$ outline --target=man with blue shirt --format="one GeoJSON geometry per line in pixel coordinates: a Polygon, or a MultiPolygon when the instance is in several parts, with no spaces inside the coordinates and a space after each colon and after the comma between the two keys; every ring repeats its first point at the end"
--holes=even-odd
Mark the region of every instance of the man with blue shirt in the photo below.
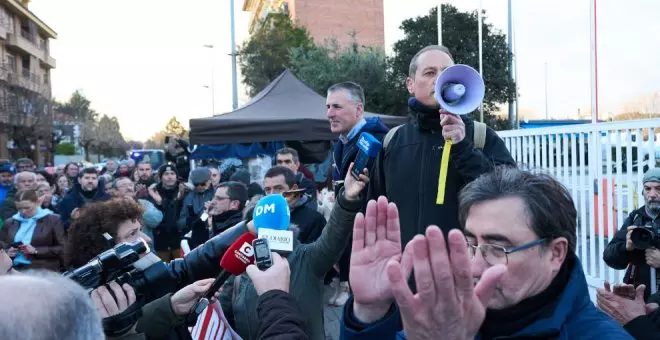
{"type": "Polygon", "coordinates": [[[6,162],[0,166],[0,207],[5,199],[8,193],[13,187],[13,177],[15,173],[15,169],[10,162],[6,162]]]}
{"type": "Polygon", "coordinates": [[[453,228],[446,237],[438,226],[427,227],[425,235],[416,235],[401,252],[401,231],[397,206],[381,196],[377,202],[369,202],[365,216],[357,215],[354,225],[350,279],[354,297],[346,303],[342,323],[342,339],[484,339],[633,339],[630,335],[612,319],[596,308],[590,298],[582,265],[575,254],[577,212],[569,191],[550,175],[532,173],[509,167],[498,167],[493,172],[485,174],[465,186],[459,196],[459,221],[465,232],[453,228]],[[417,293],[413,294],[408,284],[410,272],[414,272],[417,293]]]}
{"type": "MultiPolygon", "coordinates": [[[[356,143],[361,133],[368,132],[381,142],[389,130],[379,117],[364,118],[365,95],[361,86],[353,82],[342,82],[328,87],[326,102],[327,114],[330,124],[331,131],[339,135],[333,149],[333,166],[332,177],[333,183],[340,183],[347,176],[349,165],[356,160],[359,149],[356,143]]],[[[335,279],[336,291],[330,298],[329,305],[342,306],[350,296],[348,280],[349,276],[350,248],[348,246],[339,262],[339,283],[335,279]]],[[[368,168],[370,175],[374,164],[368,164],[368,168]]],[[[341,186],[335,185],[335,196],[341,186]]],[[[363,196],[364,203],[366,206],[366,195],[363,196]]]]}

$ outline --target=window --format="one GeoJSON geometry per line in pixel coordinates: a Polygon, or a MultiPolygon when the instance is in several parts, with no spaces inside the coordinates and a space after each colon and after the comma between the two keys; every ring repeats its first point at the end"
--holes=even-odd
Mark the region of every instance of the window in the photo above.
{"type": "Polygon", "coordinates": [[[6,68],[11,71],[16,72],[17,69],[16,60],[15,56],[11,54],[7,54],[6,57],[6,62],[7,66],[6,68]]]}

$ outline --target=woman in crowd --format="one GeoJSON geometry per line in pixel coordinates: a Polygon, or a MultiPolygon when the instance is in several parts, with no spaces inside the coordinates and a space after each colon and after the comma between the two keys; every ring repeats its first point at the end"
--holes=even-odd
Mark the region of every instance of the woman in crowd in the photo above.
{"type": "Polygon", "coordinates": [[[140,238],[150,243],[150,239],[141,232],[143,209],[140,204],[132,200],[125,199],[91,203],[81,208],[79,216],[73,221],[68,231],[68,237],[64,253],[65,268],[69,270],[82,266],[90,260],[112,246],[124,242],[134,242],[140,238]],[[109,245],[103,236],[104,232],[113,237],[114,244],[109,245]]]}
{"type": "Polygon", "coordinates": [[[60,218],[50,210],[41,208],[41,203],[36,191],[27,189],[16,193],[15,202],[18,212],[5,222],[0,233],[0,240],[11,245],[6,252],[13,260],[14,269],[46,269],[56,271],[60,271],[62,267],[62,253],[65,240],[63,227],[60,218]]]}
{"type": "Polygon", "coordinates": [[[36,189],[38,197],[41,203],[41,208],[50,210],[55,213],[57,213],[56,207],[53,201],[53,192],[54,188],[45,183],[38,183],[36,189]]]}
{"type": "Polygon", "coordinates": [[[54,206],[57,206],[61,200],[65,197],[68,192],[70,187],[71,187],[67,176],[63,175],[59,175],[56,179],[55,184],[55,188],[52,201],[54,206]]]}

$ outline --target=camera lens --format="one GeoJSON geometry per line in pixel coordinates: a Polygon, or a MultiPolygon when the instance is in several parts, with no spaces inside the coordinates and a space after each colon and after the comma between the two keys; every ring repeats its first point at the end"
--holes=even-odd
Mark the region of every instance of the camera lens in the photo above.
{"type": "Polygon", "coordinates": [[[654,236],[652,231],[646,228],[635,228],[632,232],[630,237],[634,247],[642,250],[651,248],[653,246],[654,236]]]}

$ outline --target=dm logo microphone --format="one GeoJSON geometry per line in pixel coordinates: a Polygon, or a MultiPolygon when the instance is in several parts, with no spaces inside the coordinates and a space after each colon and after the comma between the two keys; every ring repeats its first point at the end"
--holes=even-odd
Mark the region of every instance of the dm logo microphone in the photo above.
{"type": "Polygon", "coordinates": [[[255,227],[258,231],[263,228],[279,230],[284,230],[288,229],[290,221],[290,212],[288,204],[285,198],[281,195],[269,195],[262,198],[257,204],[254,209],[253,216],[253,222],[255,227]]]}

